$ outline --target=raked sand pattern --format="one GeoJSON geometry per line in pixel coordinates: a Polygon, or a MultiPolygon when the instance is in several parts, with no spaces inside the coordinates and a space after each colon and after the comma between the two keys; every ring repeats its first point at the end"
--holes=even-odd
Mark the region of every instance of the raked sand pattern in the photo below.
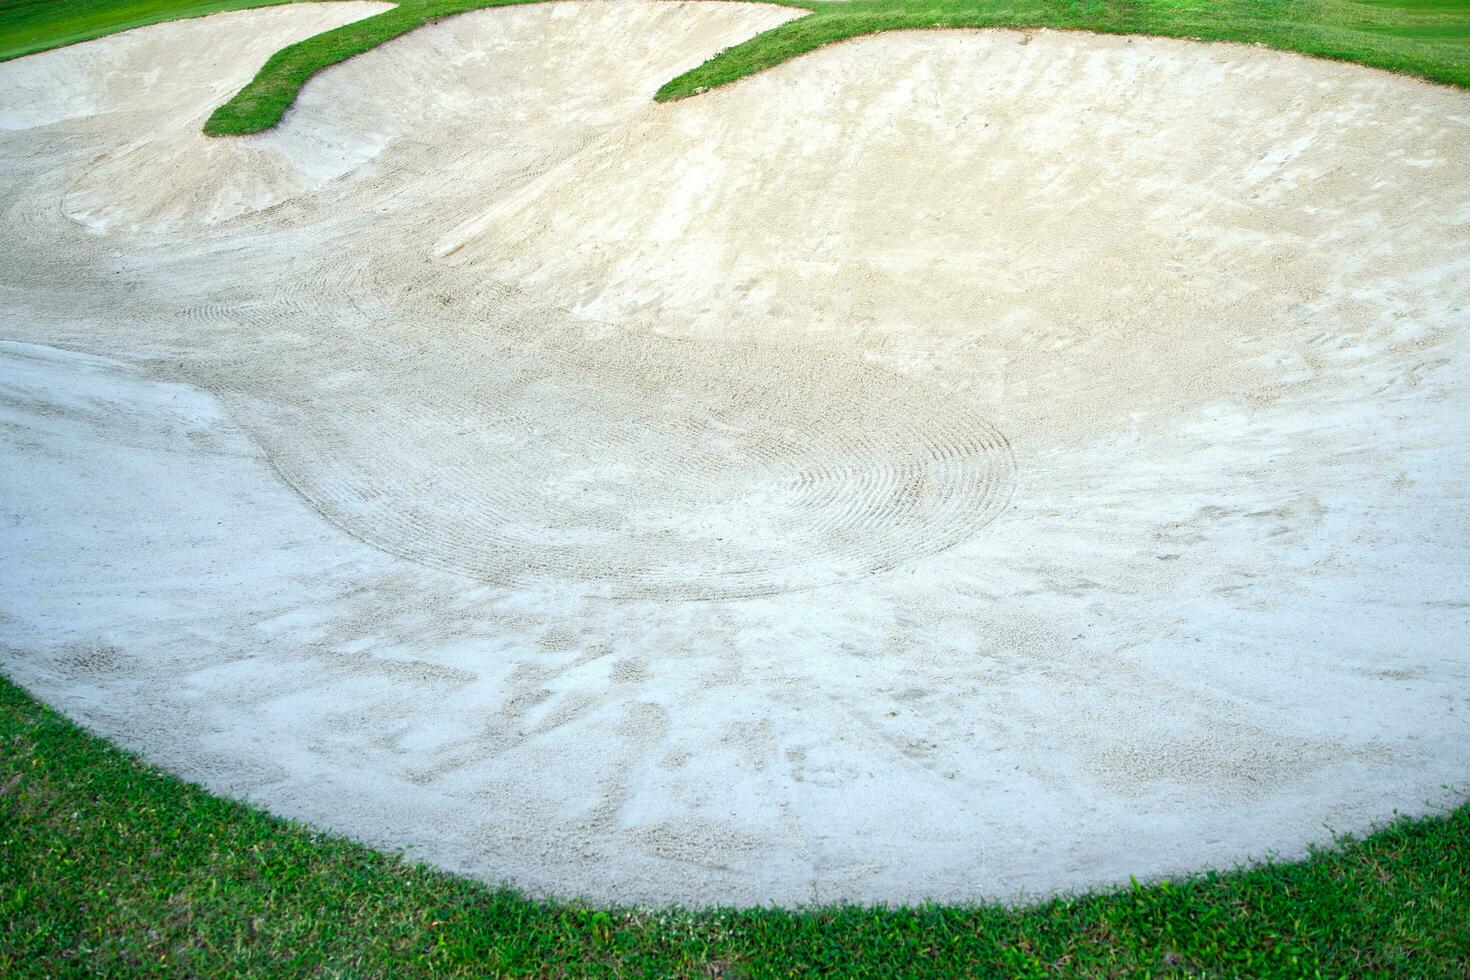
{"type": "Polygon", "coordinates": [[[1307,844],[1463,798],[1470,769],[1470,132],[1470,94],[1361,68],[1246,47],[1042,32],[910,32],[847,42],[679,104],[652,104],[659,83],[798,12],[773,6],[612,1],[482,10],[421,29],[317,76],[274,132],[207,140],[200,124],[278,47],[383,8],[368,2],[270,8],[161,25],[0,65],[0,500],[7,554],[0,590],[0,665],[51,704],[186,775],[286,814],[538,894],[681,904],[1006,898],[1302,852],[1307,844]]]}

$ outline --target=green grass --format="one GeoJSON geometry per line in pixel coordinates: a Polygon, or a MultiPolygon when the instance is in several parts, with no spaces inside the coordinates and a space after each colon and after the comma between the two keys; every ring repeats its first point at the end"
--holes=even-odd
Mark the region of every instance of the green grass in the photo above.
{"type": "Polygon", "coordinates": [[[811,974],[936,976],[1173,975],[1470,977],[1470,805],[1441,818],[1401,821],[1362,840],[1347,840],[1300,863],[1277,864],[1011,909],[997,906],[780,910],[653,911],[538,902],[416,865],[210,795],[159,771],[80,729],[0,678],[0,975],[164,974],[393,975],[431,972],[461,974],[765,976],[811,974]]]}
{"type": "Polygon", "coordinates": [[[0,61],[93,39],[121,31],[177,19],[201,16],[224,11],[274,5],[295,0],[137,0],[0,0],[0,61]]]}
{"type": "MultiPolygon", "coordinates": [[[[882,31],[935,27],[1046,27],[1249,42],[1408,73],[1446,84],[1470,87],[1470,3],[1463,0],[850,0],[778,0],[811,13],[733,47],[661,87],[656,97],[661,100],[678,98],[733,81],[829,43],[882,31]]],[[[470,10],[527,0],[403,0],[395,8],[284,48],[267,62],[253,81],[212,115],[204,130],[213,135],[244,134],[268,129],[279,121],[303,83],[317,72],[429,22],[470,10]]],[[[0,0],[0,61],[170,18],[264,5],[263,0],[0,0]]]]}
{"type": "Polygon", "coordinates": [[[1409,73],[1447,84],[1470,86],[1470,3],[1428,2],[1424,0],[895,0],[855,0],[849,3],[812,3],[813,15],[778,27],[724,52],[660,88],[657,99],[677,98],[733,81],[829,43],[882,31],[936,27],[1005,27],[1079,29],[1118,34],[1143,34],[1253,43],[1409,73]]]}

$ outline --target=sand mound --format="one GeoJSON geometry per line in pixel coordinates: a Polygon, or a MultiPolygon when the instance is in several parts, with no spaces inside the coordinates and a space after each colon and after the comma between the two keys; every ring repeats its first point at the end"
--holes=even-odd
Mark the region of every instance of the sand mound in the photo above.
{"type": "Polygon", "coordinates": [[[618,1],[491,9],[432,25],[319,75],[278,130],[245,139],[206,140],[198,125],[275,47],[381,8],[367,3],[275,8],[159,26],[0,66],[0,374],[7,469],[0,496],[17,558],[0,586],[0,653],[7,670],[79,718],[222,790],[467,871],[535,890],[632,902],[964,899],[1081,886],[1235,861],[1449,801],[1470,762],[1464,634],[1470,623],[1467,349],[1470,286],[1470,95],[1380,73],[1250,48],[1055,33],[915,32],[847,42],[698,98],[660,107],[648,98],[663,80],[796,13],[783,7],[618,1]]]}
{"type": "MultiPolygon", "coordinates": [[[[219,52],[243,31],[240,15],[172,25],[173,31],[140,31],[125,56],[88,71],[68,62],[57,71],[21,72],[49,83],[60,72],[143,79],[138,85],[96,86],[93,113],[139,111],[117,119],[117,131],[144,129],[147,138],[120,147],[75,183],[62,204],[69,217],[93,228],[116,224],[156,232],[223,221],[269,208],[335,181],[368,183],[371,199],[400,192],[394,184],[426,180],[472,179],[470,201],[480,203],[514,173],[568,157],[602,131],[647,108],[657,86],[726,46],[796,16],[791,8],[689,7],[672,3],[555,5],[542,12],[507,11],[493,26],[478,18],[453,18],[373,52],[374,72],[338,71],[306,89],[283,126],[266,134],[222,140],[201,138],[199,129],[218,103],[239,88],[278,46],[387,8],[387,3],[332,3],[333,15],[294,19],[286,8],[273,9],[232,72],[218,70],[219,52]],[[485,146],[487,129],[505,135],[504,145],[485,146]]],[[[44,103],[33,84],[24,93],[44,103]]]]}
{"type": "Polygon", "coordinates": [[[0,104],[0,130],[25,130],[78,121],[83,129],[108,134],[98,158],[79,177],[61,203],[65,214],[98,231],[116,223],[213,222],[270,206],[314,186],[313,175],[254,141],[203,140],[198,131],[212,110],[250,80],[262,62],[281,47],[391,7],[387,3],[345,2],[315,5],[303,11],[276,8],[228,14],[119,34],[100,44],[76,45],[22,61],[2,72],[7,90],[0,104]]]}
{"type": "MultiPolygon", "coordinates": [[[[1457,97],[1369,72],[1328,68],[1310,61],[1142,39],[956,32],[871,38],[641,118],[617,135],[502,198],[437,241],[437,256],[508,279],[541,301],[591,318],[693,337],[782,338],[867,353],[915,373],[946,371],[949,384],[990,386],[990,402],[1046,431],[1026,434],[1069,445],[1080,426],[1109,425],[1148,404],[1157,411],[1279,385],[1281,350],[1332,342],[1344,324],[1377,355],[1436,333],[1466,296],[1465,174],[1451,163],[1466,148],[1466,125],[1451,109],[1457,97]]],[[[1301,356],[1321,371],[1346,367],[1311,351],[1301,356]]]]}

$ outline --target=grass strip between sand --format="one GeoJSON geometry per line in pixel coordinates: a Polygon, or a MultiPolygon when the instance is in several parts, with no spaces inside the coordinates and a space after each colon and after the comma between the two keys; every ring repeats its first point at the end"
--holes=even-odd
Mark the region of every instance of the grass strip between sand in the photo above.
{"type": "MultiPolygon", "coordinates": [[[[902,29],[1002,27],[1076,29],[1254,43],[1411,74],[1442,83],[1470,87],[1470,4],[1444,0],[848,0],[777,0],[812,12],[724,51],[661,87],[656,99],[677,99],[742,78],[827,44],[862,35],[902,29]]],[[[315,73],[428,23],[467,11],[535,0],[402,0],[395,8],[285,47],[268,60],[254,79],[210,117],[204,131],[215,136],[260,132],[278,123],[302,86],[315,73]]],[[[84,0],[6,0],[0,4],[0,61],[166,19],[265,5],[258,0],[84,0]]]]}
{"type": "Polygon", "coordinates": [[[1418,0],[1164,0],[852,0],[848,2],[803,4],[815,14],[780,26],[729,49],[663,86],[655,97],[664,100],[682,97],[745,77],[825,45],[858,36],[904,29],[993,27],[1075,29],[1114,34],[1135,34],[1251,43],[1393,70],[1453,85],[1470,86],[1470,5],[1418,0]]]}
{"type": "Polygon", "coordinates": [[[1402,822],[1297,863],[1276,864],[1010,909],[997,906],[653,911],[537,901],[438,872],[221,798],[174,778],[84,731],[0,678],[0,975],[160,974],[389,975],[432,972],[459,974],[762,976],[809,974],[937,976],[1175,975],[1464,977],[1470,974],[1470,804],[1444,817],[1402,822]]]}

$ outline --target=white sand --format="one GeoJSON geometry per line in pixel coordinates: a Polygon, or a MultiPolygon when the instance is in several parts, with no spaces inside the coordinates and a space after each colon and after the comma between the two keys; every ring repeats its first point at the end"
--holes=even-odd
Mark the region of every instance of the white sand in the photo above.
{"type": "Polygon", "coordinates": [[[1470,93],[1263,49],[1043,32],[914,32],[839,44],[697,99],[653,105],[658,84],[794,12],[750,5],[610,2],[490,9],[423,29],[320,75],[276,131],[229,141],[199,136],[201,121],[278,47],[381,7],[364,3],[265,9],[163,25],[0,65],[0,497],[6,559],[0,582],[0,665],[50,704],[180,773],[277,811],[533,893],[655,904],[1002,898],[1231,864],[1464,799],[1470,748],[1470,93]]]}

